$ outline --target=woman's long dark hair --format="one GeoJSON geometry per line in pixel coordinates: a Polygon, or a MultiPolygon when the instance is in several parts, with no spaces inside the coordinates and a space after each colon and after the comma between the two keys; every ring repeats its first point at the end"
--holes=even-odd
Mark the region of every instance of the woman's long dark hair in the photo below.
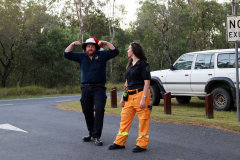
{"type": "MultiPolygon", "coordinates": [[[[142,48],[142,47],[139,43],[135,42],[131,42],[133,43],[130,43],[132,51],[136,57],[140,59],[141,60],[147,60],[146,55],[145,57],[145,53],[142,48]]],[[[132,58],[130,58],[127,64],[126,69],[127,69],[132,61],[132,58]]]]}

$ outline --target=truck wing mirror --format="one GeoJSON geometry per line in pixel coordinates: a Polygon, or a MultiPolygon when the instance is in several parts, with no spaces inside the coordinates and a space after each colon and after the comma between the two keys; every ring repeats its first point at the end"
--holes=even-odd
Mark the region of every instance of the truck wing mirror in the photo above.
{"type": "Polygon", "coordinates": [[[173,64],[172,63],[170,66],[170,70],[172,70],[173,72],[174,68],[173,64]]]}

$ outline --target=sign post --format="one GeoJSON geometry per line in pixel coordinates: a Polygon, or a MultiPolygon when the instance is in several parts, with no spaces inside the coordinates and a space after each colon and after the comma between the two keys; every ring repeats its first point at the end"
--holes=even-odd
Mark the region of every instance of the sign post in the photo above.
{"type": "Polygon", "coordinates": [[[227,19],[227,42],[235,42],[235,55],[236,73],[236,94],[237,112],[237,120],[240,121],[239,110],[239,78],[238,61],[238,41],[240,41],[240,16],[237,16],[237,6],[234,6],[234,16],[228,16],[227,19]]]}

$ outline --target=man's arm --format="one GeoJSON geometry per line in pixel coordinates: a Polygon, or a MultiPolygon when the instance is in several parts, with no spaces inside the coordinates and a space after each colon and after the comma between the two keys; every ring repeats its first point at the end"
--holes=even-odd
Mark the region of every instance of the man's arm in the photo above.
{"type": "Polygon", "coordinates": [[[99,41],[98,45],[100,46],[105,45],[107,45],[109,49],[109,50],[104,51],[100,51],[105,54],[106,54],[106,60],[108,60],[112,58],[113,58],[119,54],[119,50],[116,48],[118,47],[116,47],[110,43],[106,41],[99,41]]]}
{"type": "Polygon", "coordinates": [[[80,53],[76,53],[72,52],[74,46],[77,45],[81,45],[79,41],[75,41],[73,42],[66,48],[64,53],[63,54],[64,57],[70,60],[77,61],[75,62],[79,62],[81,54],[80,56],[80,53]]]}
{"type": "Polygon", "coordinates": [[[81,45],[81,43],[79,41],[75,41],[71,43],[65,50],[65,52],[71,52],[72,51],[74,46],[77,45],[81,45]]]}
{"type": "Polygon", "coordinates": [[[106,45],[107,45],[109,49],[114,50],[115,48],[112,44],[106,41],[99,41],[98,44],[99,46],[106,45]]]}

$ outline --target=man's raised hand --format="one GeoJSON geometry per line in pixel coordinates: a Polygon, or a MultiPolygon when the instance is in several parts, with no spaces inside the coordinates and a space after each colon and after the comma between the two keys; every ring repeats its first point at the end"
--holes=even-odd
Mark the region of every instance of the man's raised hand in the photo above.
{"type": "Polygon", "coordinates": [[[78,46],[82,44],[78,41],[75,41],[71,43],[65,50],[65,52],[71,52],[76,44],[78,46]]]}
{"type": "Polygon", "coordinates": [[[98,44],[100,46],[104,45],[108,42],[104,41],[99,41],[98,44]]]}
{"type": "Polygon", "coordinates": [[[74,41],[73,44],[79,46],[82,44],[78,41],[74,41]]]}
{"type": "Polygon", "coordinates": [[[98,44],[99,46],[106,45],[107,45],[109,49],[114,50],[115,48],[113,45],[106,41],[99,41],[98,44]]]}

